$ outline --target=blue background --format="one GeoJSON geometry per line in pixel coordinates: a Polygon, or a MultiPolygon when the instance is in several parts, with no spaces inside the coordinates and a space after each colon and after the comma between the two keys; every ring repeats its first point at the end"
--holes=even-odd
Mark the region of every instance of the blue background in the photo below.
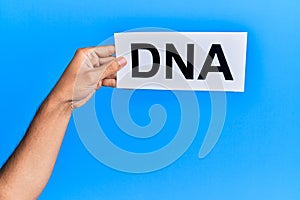
{"type": "MultiPolygon", "coordinates": [[[[300,199],[300,135],[299,66],[299,12],[300,2],[296,0],[264,1],[259,0],[243,1],[228,0],[202,1],[193,0],[173,1],[150,0],[146,1],[80,1],[62,0],[32,1],[0,0],[0,54],[1,62],[0,95],[0,165],[2,165],[21,139],[39,105],[49,92],[67,65],[77,48],[96,45],[116,32],[142,27],[161,27],[181,31],[248,31],[248,44],[245,93],[227,93],[227,113],[225,125],[221,137],[212,152],[205,159],[199,160],[197,155],[210,119],[210,107],[208,94],[204,92],[196,92],[201,106],[201,121],[197,137],[187,152],[178,160],[170,166],[159,171],[145,174],[129,174],[116,171],[105,166],[92,157],[82,144],[77,134],[73,120],[70,123],[52,176],[40,199],[212,199],[300,199]]],[[[178,106],[174,97],[166,92],[153,92],[139,91],[130,110],[134,119],[141,125],[149,123],[147,113],[150,102],[165,104],[169,116],[164,132],[170,132],[178,126],[178,106]],[[162,98],[154,98],[162,94],[162,98]]],[[[112,119],[104,114],[111,115],[108,107],[111,89],[104,88],[97,92],[97,109],[104,113],[101,122],[105,126],[114,126],[112,119]]],[[[159,140],[145,150],[155,149],[161,145],[159,140]]],[[[118,130],[110,132],[113,141],[117,139],[118,130]]],[[[119,141],[120,145],[132,147],[125,142],[119,141]]]]}

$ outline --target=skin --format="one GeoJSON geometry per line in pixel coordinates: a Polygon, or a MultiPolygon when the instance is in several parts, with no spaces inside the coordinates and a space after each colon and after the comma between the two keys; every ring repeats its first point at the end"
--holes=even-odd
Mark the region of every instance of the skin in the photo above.
{"type": "MultiPolygon", "coordinates": [[[[88,61],[97,67],[102,70],[97,79],[89,80],[94,82],[95,87],[93,91],[98,89],[102,86],[116,87],[116,72],[122,67],[126,65],[126,60],[122,57],[117,59],[112,56],[115,52],[114,46],[102,46],[89,48],[79,49],[53,89],[44,101],[37,112],[25,135],[15,150],[0,171],[0,200],[13,199],[25,200],[30,199],[37,199],[45,187],[51,175],[54,166],[65,134],[73,109],[82,105],[92,96],[92,92],[80,99],[76,99],[76,104],[73,98],[76,91],[76,79],[80,75],[82,64],[88,61]]],[[[85,76],[83,73],[83,80],[85,80],[85,76]]]]}

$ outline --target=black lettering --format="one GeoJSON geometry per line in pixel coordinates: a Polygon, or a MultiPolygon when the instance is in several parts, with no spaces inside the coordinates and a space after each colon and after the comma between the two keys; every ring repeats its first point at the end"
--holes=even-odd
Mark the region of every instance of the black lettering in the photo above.
{"type": "Polygon", "coordinates": [[[211,72],[222,72],[225,78],[225,80],[233,80],[232,74],[231,73],[227,62],[225,57],[224,53],[220,44],[212,44],[211,48],[208,55],[206,59],[203,67],[198,78],[198,80],[202,80],[206,79],[208,73],[211,72]],[[218,60],[219,60],[220,66],[212,66],[212,63],[215,56],[217,56],[218,60]]]}
{"type": "Polygon", "coordinates": [[[132,77],[141,78],[148,78],[153,76],[158,72],[160,64],[160,58],[158,50],[152,44],[144,43],[133,43],[132,45],[131,43],[132,61],[132,77]],[[150,51],[152,55],[152,60],[153,62],[151,70],[147,72],[143,72],[139,71],[139,57],[138,50],[140,49],[144,49],[150,51]]]}
{"type": "Polygon", "coordinates": [[[167,79],[171,79],[172,77],[173,57],[181,71],[186,79],[193,79],[194,61],[194,45],[192,44],[187,44],[187,64],[184,63],[176,49],[173,44],[166,44],[166,67],[167,65],[166,72],[166,77],[167,79]]]}

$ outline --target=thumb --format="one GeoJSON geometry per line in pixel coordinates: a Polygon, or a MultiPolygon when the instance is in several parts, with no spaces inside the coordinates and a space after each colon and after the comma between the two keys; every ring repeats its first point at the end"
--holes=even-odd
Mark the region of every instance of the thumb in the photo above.
{"type": "Polygon", "coordinates": [[[125,58],[124,57],[121,57],[117,58],[111,62],[109,63],[105,66],[104,65],[104,70],[101,76],[99,81],[100,81],[105,78],[117,73],[117,71],[118,71],[127,64],[127,62],[125,58]]]}

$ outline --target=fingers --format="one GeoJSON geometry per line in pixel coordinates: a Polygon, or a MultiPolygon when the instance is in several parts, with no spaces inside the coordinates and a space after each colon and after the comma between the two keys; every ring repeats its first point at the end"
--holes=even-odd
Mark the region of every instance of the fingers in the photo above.
{"type": "Polygon", "coordinates": [[[117,59],[113,56],[111,56],[107,57],[99,58],[99,64],[101,65],[106,64],[114,60],[115,59],[117,59]]]}
{"type": "Polygon", "coordinates": [[[97,91],[101,86],[112,87],[116,87],[116,79],[112,78],[113,79],[104,79],[98,82],[98,84],[96,88],[97,91]]]}
{"type": "Polygon", "coordinates": [[[125,58],[124,57],[120,57],[116,59],[115,59],[111,62],[105,66],[105,69],[102,75],[101,76],[96,88],[98,90],[101,86],[116,87],[116,75],[117,71],[121,69],[121,68],[127,64],[127,62],[125,58]]]}
{"type": "Polygon", "coordinates": [[[98,57],[102,58],[104,57],[108,57],[112,55],[113,54],[115,54],[115,47],[112,45],[108,45],[110,46],[101,46],[93,47],[94,52],[96,53],[98,57]]]}
{"type": "Polygon", "coordinates": [[[116,87],[116,79],[106,79],[102,80],[102,86],[112,87],[116,87]]]}
{"type": "Polygon", "coordinates": [[[116,74],[111,74],[113,75],[110,75],[104,78],[107,79],[116,79],[116,74]]]}
{"type": "Polygon", "coordinates": [[[125,58],[124,57],[120,57],[116,59],[106,66],[106,68],[102,75],[102,78],[100,79],[103,79],[107,77],[112,76],[117,73],[118,69],[119,70],[127,64],[127,62],[125,58]]]}

